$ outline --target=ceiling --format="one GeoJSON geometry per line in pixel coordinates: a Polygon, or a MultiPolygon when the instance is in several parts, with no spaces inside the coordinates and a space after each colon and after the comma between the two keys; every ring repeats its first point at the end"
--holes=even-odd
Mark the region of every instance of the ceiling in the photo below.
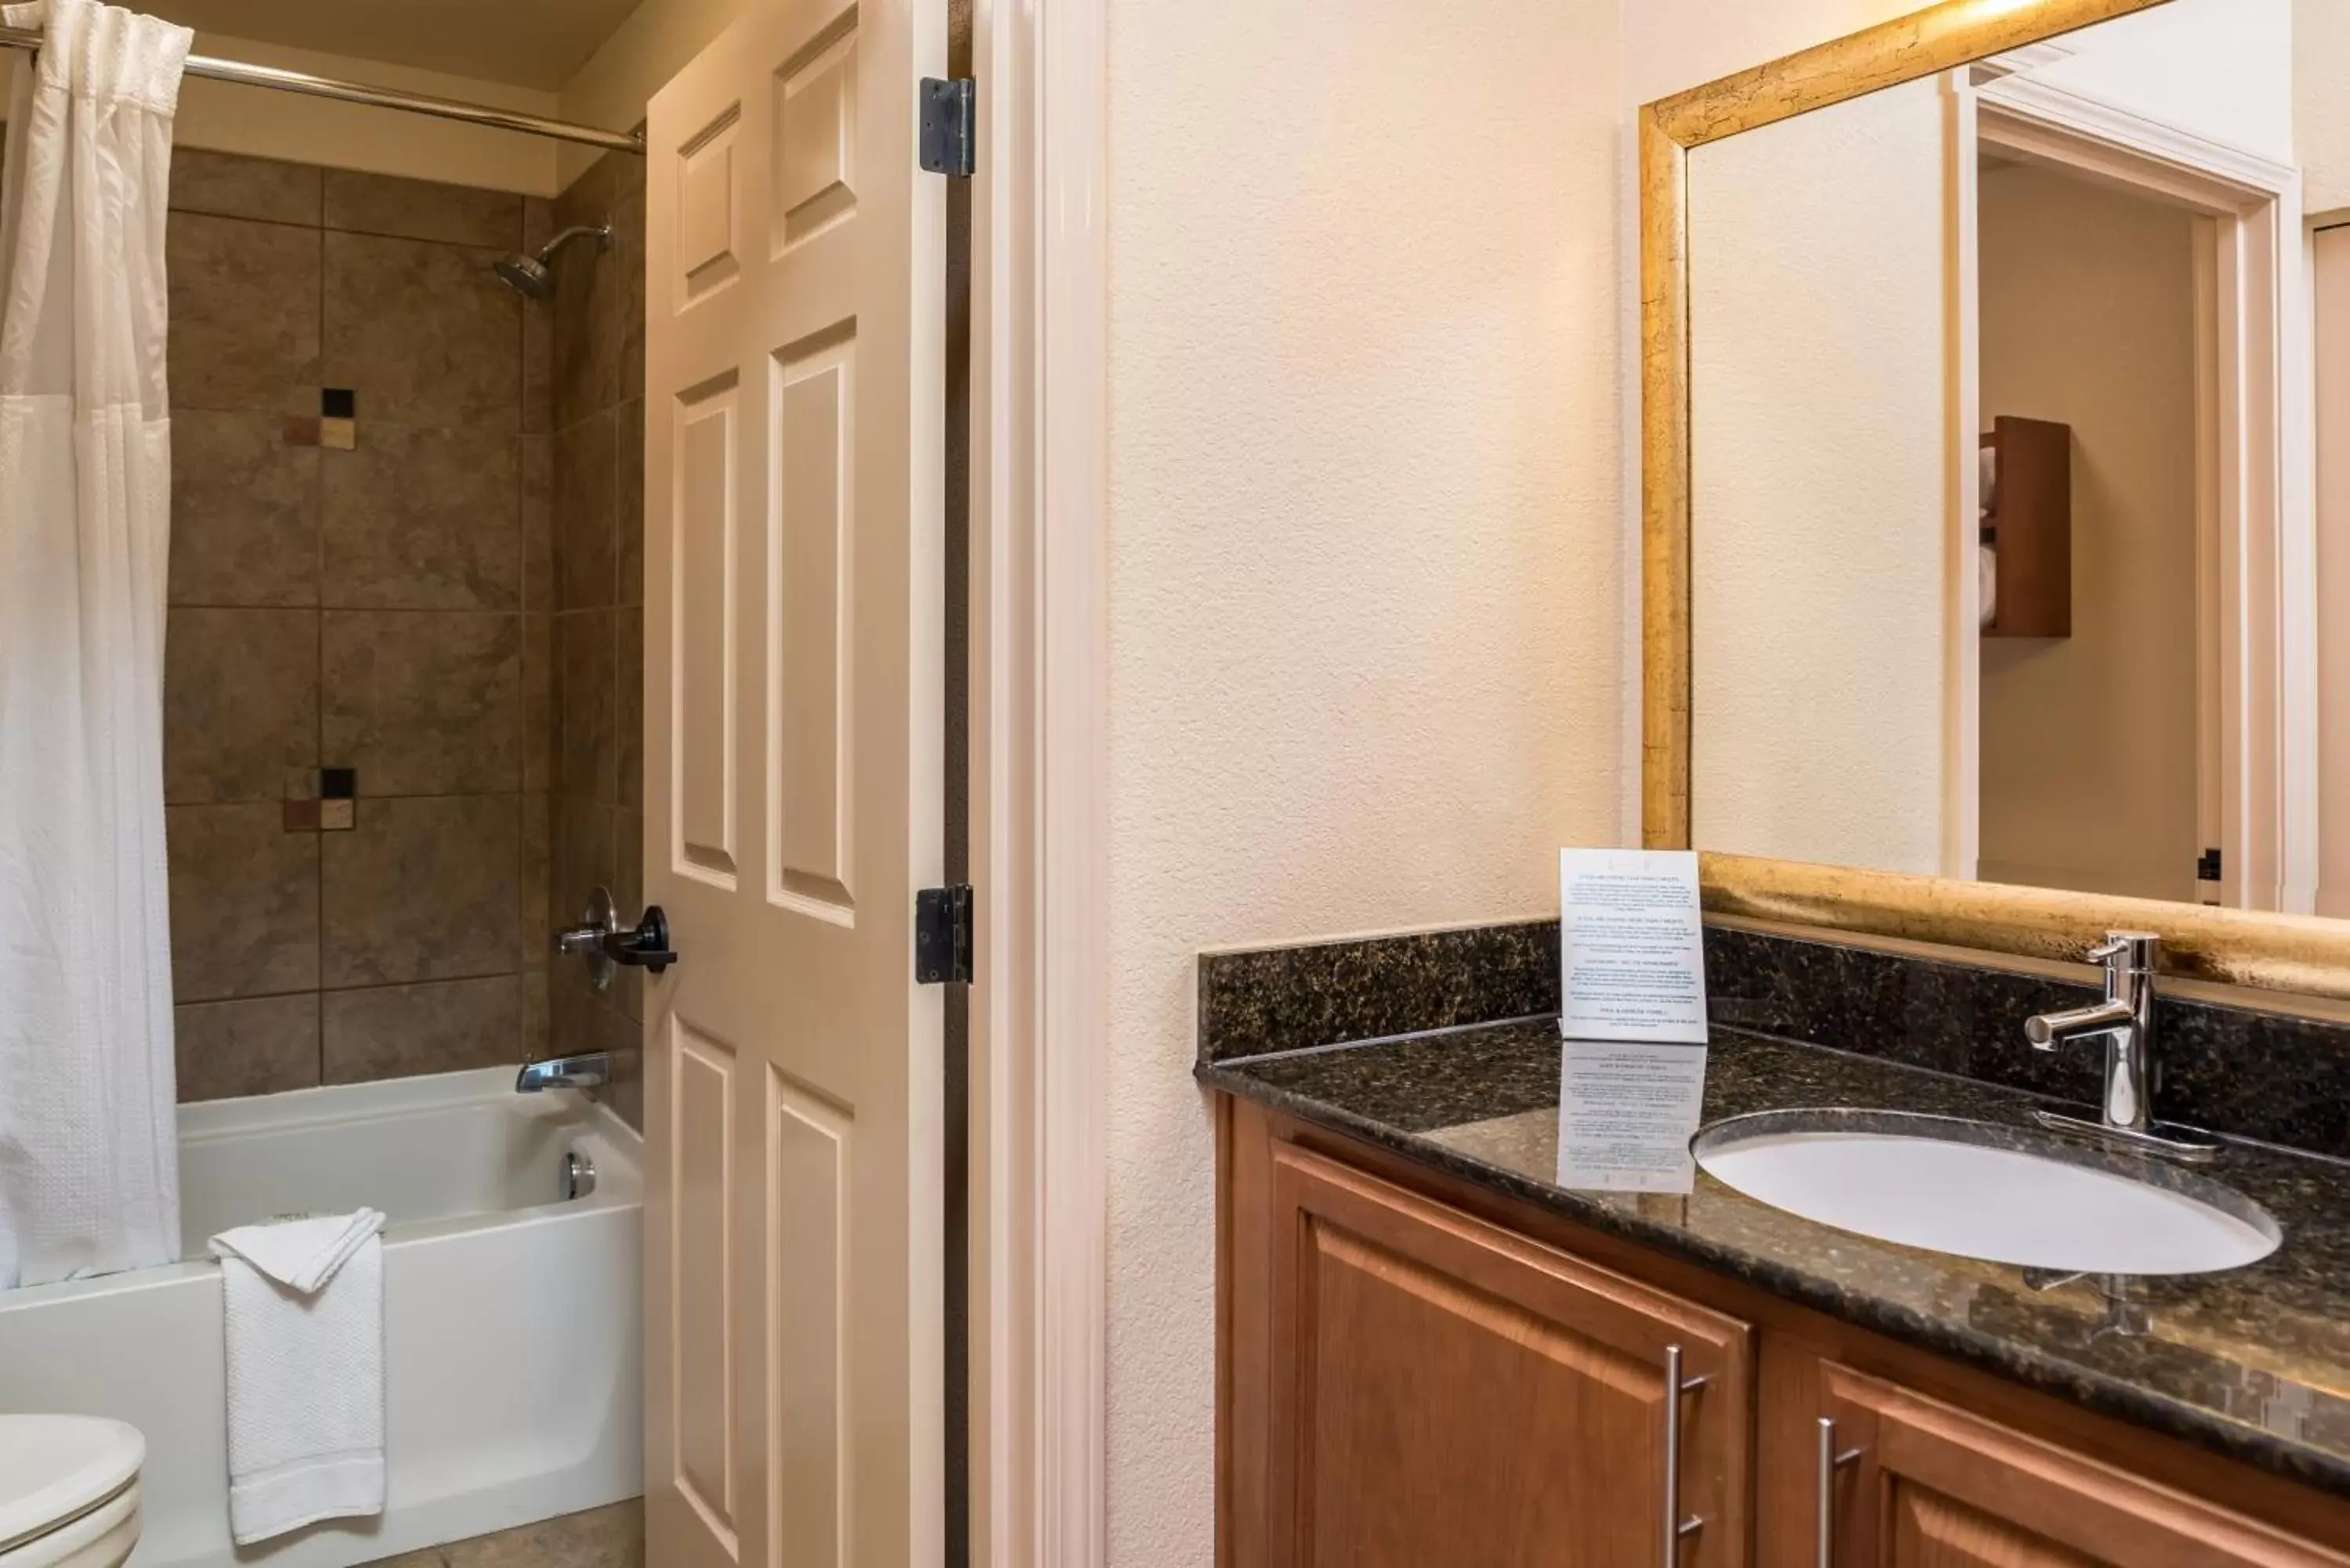
{"type": "Polygon", "coordinates": [[[638,0],[148,0],[140,7],[204,32],[386,62],[544,90],[560,88],[636,7],[638,0]]]}

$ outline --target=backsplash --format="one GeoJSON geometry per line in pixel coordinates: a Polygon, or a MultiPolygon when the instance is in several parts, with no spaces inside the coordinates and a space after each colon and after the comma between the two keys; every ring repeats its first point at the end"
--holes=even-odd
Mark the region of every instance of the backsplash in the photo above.
{"type": "MultiPolygon", "coordinates": [[[[1930,1070],[2008,1085],[2094,1109],[2102,1085],[2103,1047],[2094,1043],[2051,1054],[2032,1051],[2022,1034],[2026,1017],[2096,999],[2095,986],[1942,959],[1916,958],[1840,942],[1710,924],[1705,930],[1710,1015],[1715,1026],[1821,1045],[1930,1070]]],[[[1198,963],[1200,1059],[1211,1063],[1559,1012],[1558,924],[1545,921],[1201,954],[1198,963]]],[[[2155,1109],[2163,1119],[2350,1158],[2350,1025],[2172,995],[2158,999],[2155,1109]]]]}
{"type": "Polygon", "coordinates": [[[1559,925],[1551,920],[1204,953],[1198,960],[1198,1032],[1201,1061],[1215,1062],[1502,1020],[1557,1014],[1560,1010],[1559,925]]]}
{"type": "Polygon", "coordinates": [[[181,1098],[193,1100],[515,1062],[545,1044],[552,576],[548,342],[526,335],[521,300],[492,277],[489,262],[550,222],[549,204],[509,194],[181,149],[175,151],[168,240],[174,465],[165,683],[165,775],[181,1098]],[[348,803],[320,802],[325,770],[349,770],[348,803]]]}

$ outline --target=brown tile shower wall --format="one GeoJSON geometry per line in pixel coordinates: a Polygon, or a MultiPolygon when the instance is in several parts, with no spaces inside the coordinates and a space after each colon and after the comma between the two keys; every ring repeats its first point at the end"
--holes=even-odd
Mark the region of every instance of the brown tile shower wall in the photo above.
{"type": "MultiPolygon", "coordinates": [[[[554,510],[553,791],[549,899],[556,918],[575,919],[596,886],[609,887],[626,919],[642,908],[643,754],[644,164],[641,159],[609,153],[584,172],[554,203],[554,228],[613,223],[610,247],[575,243],[556,256],[555,300],[530,307],[530,332],[550,336],[554,510]]],[[[549,978],[554,1044],[560,1050],[611,1050],[619,1074],[609,1098],[633,1124],[640,1120],[641,971],[623,971],[608,992],[592,991],[583,964],[558,960],[549,978]]]]}
{"type": "Polygon", "coordinates": [[[515,1062],[546,1047],[549,1026],[546,949],[555,618],[548,334],[528,328],[521,299],[494,280],[488,263],[548,222],[548,204],[514,195],[184,150],[175,151],[168,243],[174,471],[166,681],[165,780],[182,1099],[201,1099],[515,1062]],[[354,769],[353,826],[342,832],[312,827],[321,769],[354,769]],[[319,444],[323,388],[356,395],[350,450],[319,444]]]}

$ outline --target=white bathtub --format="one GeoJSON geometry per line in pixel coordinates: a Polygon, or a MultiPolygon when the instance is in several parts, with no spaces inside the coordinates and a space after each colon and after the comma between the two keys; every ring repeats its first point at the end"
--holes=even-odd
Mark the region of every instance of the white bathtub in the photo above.
{"type": "Polygon", "coordinates": [[[567,1091],[517,1096],[507,1068],[182,1106],[180,1116],[184,1257],[203,1260],[210,1234],[276,1214],[379,1207],[390,1217],[385,1235],[388,1503],[380,1520],[329,1524],[239,1552],[227,1536],[222,1322],[217,1264],[198,1260],[86,1282],[0,1292],[0,1412],[49,1411],[113,1416],[146,1435],[142,1536],[132,1568],[270,1563],[273,1568],[335,1568],[626,1499],[641,1491],[639,1141],[614,1115],[567,1091]],[[593,1194],[563,1201],[563,1158],[576,1148],[597,1170],[593,1194]]]}

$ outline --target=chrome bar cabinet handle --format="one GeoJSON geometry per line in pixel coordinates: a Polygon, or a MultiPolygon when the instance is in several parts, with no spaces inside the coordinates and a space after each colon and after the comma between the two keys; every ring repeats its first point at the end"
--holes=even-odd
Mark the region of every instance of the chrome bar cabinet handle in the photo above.
{"type": "Polygon", "coordinates": [[[1682,1436],[1681,1404],[1684,1397],[1706,1386],[1707,1377],[1683,1378],[1683,1348],[1676,1344],[1666,1348],[1665,1454],[1663,1485],[1663,1568],[1679,1568],[1680,1542],[1701,1529],[1705,1521],[1701,1516],[1683,1516],[1681,1510],[1680,1480],[1682,1436]]]}
{"type": "Polygon", "coordinates": [[[1835,1516],[1835,1476],[1838,1470],[1859,1460],[1861,1449],[1837,1450],[1835,1420],[1821,1417],[1818,1422],[1818,1440],[1816,1517],[1816,1568],[1833,1568],[1835,1516]]]}

